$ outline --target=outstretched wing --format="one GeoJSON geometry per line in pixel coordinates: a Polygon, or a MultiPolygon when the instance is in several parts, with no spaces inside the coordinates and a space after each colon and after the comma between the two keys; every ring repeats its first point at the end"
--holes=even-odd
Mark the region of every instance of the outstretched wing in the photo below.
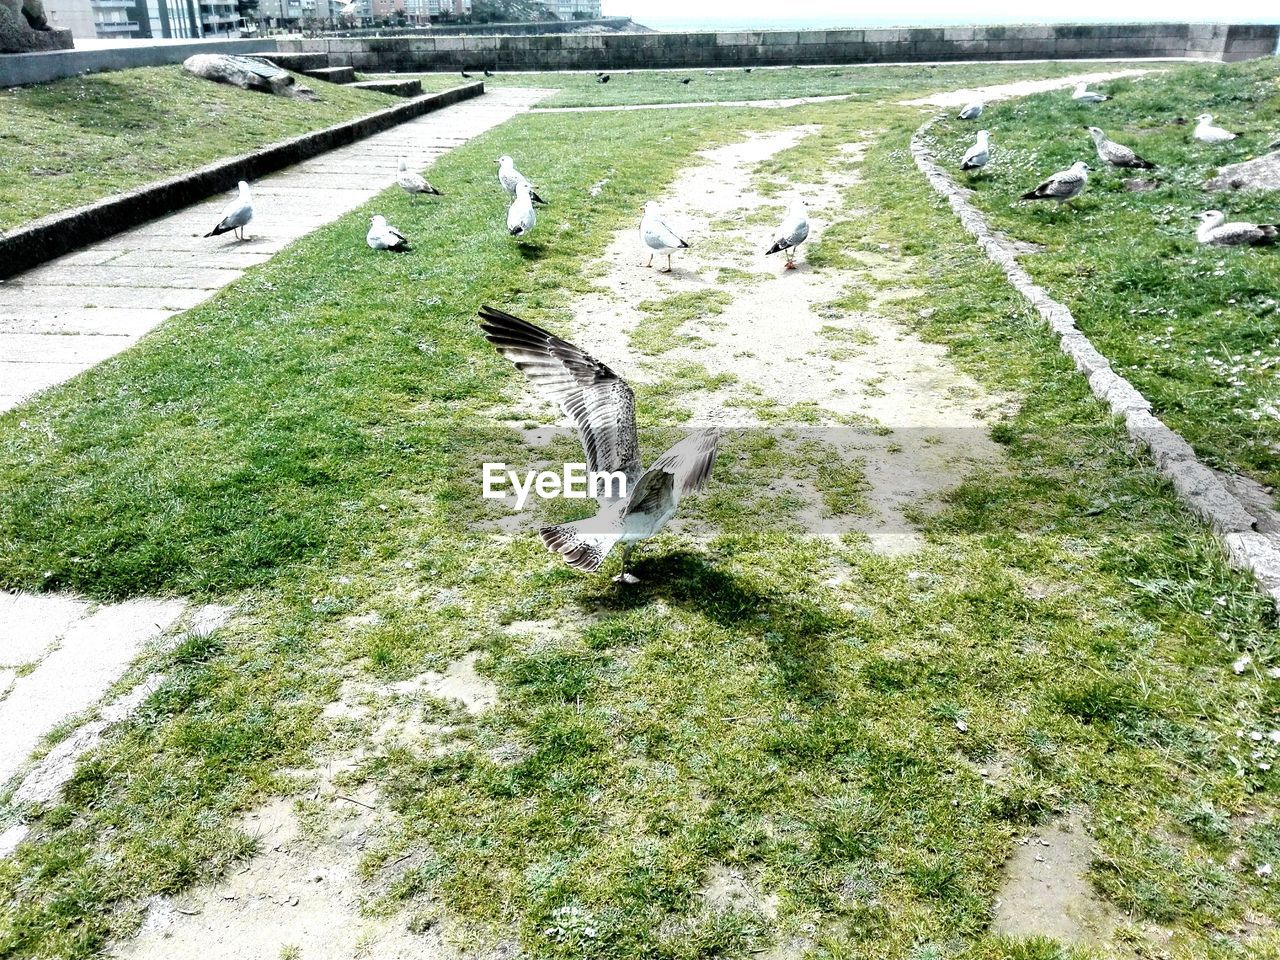
{"type": "Polygon", "coordinates": [[[558,404],[574,423],[586,454],[588,471],[623,471],[630,482],[641,473],[635,417],[634,395],[628,384],[609,368],[570,343],[531,323],[499,310],[484,305],[479,314],[486,339],[519,369],[544,396],[558,404]]]}
{"type": "MultiPolygon", "coordinates": [[[[672,470],[654,465],[635,484],[624,512],[624,517],[641,521],[639,526],[648,528],[646,534],[655,533],[677,508],[679,500],[675,492],[676,478],[672,470]]],[[[624,527],[633,527],[637,525],[634,521],[628,524],[624,518],[624,527]]]]}
{"type": "Polygon", "coordinates": [[[709,479],[715,462],[720,432],[714,427],[691,434],[671,447],[654,461],[651,470],[666,470],[674,475],[677,498],[703,490],[709,479]]]}

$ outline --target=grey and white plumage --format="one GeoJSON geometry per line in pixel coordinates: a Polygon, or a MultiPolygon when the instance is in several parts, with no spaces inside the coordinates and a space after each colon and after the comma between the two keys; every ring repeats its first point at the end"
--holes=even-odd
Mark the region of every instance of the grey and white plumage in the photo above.
{"type": "Polygon", "coordinates": [[[663,217],[659,205],[654,201],[649,201],[645,205],[639,228],[639,234],[642,245],[649,251],[648,267],[652,265],[654,255],[666,254],[668,261],[666,272],[672,269],[671,256],[677,250],[689,248],[689,244],[671,229],[663,217]]]}
{"type": "Polygon", "coordinates": [[[1061,204],[1069,201],[1080,195],[1086,187],[1088,178],[1088,164],[1079,160],[1067,169],[1056,173],[1020,197],[1024,200],[1053,200],[1061,204]]]}
{"type": "Polygon", "coordinates": [[[254,213],[251,193],[247,182],[239,180],[237,197],[229,202],[223,209],[219,221],[210,232],[203,236],[208,237],[214,236],[233,231],[239,240],[246,239],[244,228],[252,220],[254,213]]]}
{"type": "Polygon", "coordinates": [[[370,219],[370,227],[366,235],[367,246],[375,250],[382,250],[394,252],[407,252],[411,249],[407,238],[395,228],[389,225],[384,216],[376,215],[370,219]]]}
{"type": "Polygon", "coordinates": [[[600,491],[597,516],[579,521],[543,527],[539,532],[544,544],[576,569],[591,572],[599,570],[615,545],[623,548],[623,569],[618,581],[635,582],[625,571],[634,544],[659,532],[676,512],[683,497],[703,489],[712,475],[720,431],[712,428],[695,432],[671,447],[645,471],[640,457],[633,390],[612,370],[571,343],[513,315],[485,306],[478,312],[486,339],[521,371],[541,394],[557,404],[574,424],[585,453],[588,473],[622,473],[627,479],[626,496],[610,496],[616,490],[600,491]]]}
{"type": "Polygon", "coordinates": [[[1087,129],[1094,143],[1099,160],[1116,167],[1135,169],[1155,169],[1155,164],[1143,158],[1130,148],[1110,140],[1100,128],[1090,125],[1087,129]]]}
{"type": "Polygon", "coordinates": [[[536,223],[536,215],[532,202],[530,189],[527,182],[519,182],[516,188],[516,195],[508,210],[507,221],[507,227],[511,236],[524,236],[531,232],[536,223]]]}
{"type": "Polygon", "coordinates": [[[986,166],[990,158],[989,131],[980,129],[977,133],[975,143],[966,150],[961,162],[960,169],[965,171],[981,169],[986,166]]]}
{"type": "Polygon", "coordinates": [[[808,237],[810,230],[807,208],[801,198],[795,197],[790,202],[787,213],[777,231],[766,255],[786,251],[786,269],[795,268],[795,256],[799,247],[808,237]]]}
{"type": "Polygon", "coordinates": [[[981,116],[985,108],[985,104],[981,101],[976,101],[967,105],[958,113],[957,118],[963,120],[976,120],[981,116]]]}
{"type": "Polygon", "coordinates": [[[1196,233],[1197,240],[1203,244],[1219,246],[1270,246],[1280,243],[1280,224],[1256,224],[1242,221],[1225,222],[1225,214],[1215,209],[1200,214],[1201,223],[1196,233]]]}
{"type": "Polygon", "coordinates": [[[1072,94],[1072,98],[1075,102],[1082,103],[1098,103],[1110,100],[1109,96],[1096,92],[1088,90],[1086,82],[1081,81],[1076,84],[1072,94]]]}
{"type": "Polygon", "coordinates": [[[523,182],[529,189],[529,194],[532,202],[541,204],[545,203],[527,179],[515,166],[514,161],[510,156],[504,155],[498,159],[499,168],[498,177],[500,183],[510,196],[515,197],[517,192],[517,186],[523,182]]]}
{"type": "Polygon", "coordinates": [[[425,194],[441,196],[441,192],[433,186],[419,173],[407,169],[407,161],[403,158],[399,159],[399,172],[397,178],[397,184],[408,194],[425,194]]]}
{"type": "Polygon", "coordinates": [[[1236,134],[1214,124],[1212,115],[1206,113],[1196,117],[1197,125],[1193,133],[1193,137],[1201,142],[1216,143],[1226,142],[1236,139],[1236,134]]]}

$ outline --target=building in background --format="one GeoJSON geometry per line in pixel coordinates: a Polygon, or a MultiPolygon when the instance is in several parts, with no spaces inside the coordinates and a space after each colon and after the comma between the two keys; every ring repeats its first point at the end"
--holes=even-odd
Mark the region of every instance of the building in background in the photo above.
{"type": "Polygon", "coordinates": [[[235,0],[199,0],[199,14],[203,37],[211,38],[239,36],[239,16],[235,0]]]}
{"type": "Polygon", "coordinates": [[[48,20],[54,27],[71,30],[74,38],[79,39],[97,38],[98,34],[94,25],[95,15],[89,0],[45,0],[44,7],[48,20]]]}
{"type": "Polygon", "coordinates": [[[545,5],[547,10],[561,20],[584,19],[599,19],[601,15],[601,0],[547,0],[545,5]]]}
{"type": "Polygon", "coordinates": [[[203,34],[196,0],[49,0],[44,6],[52,23],[72,31],[73,37],[80,39],[134,39],[167,38],[185,39],[200,38],[203,34]]]}

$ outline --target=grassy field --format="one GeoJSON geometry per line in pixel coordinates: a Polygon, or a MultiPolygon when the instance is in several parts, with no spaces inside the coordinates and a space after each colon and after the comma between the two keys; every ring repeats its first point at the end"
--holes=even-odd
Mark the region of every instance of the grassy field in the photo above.
{"type": "MultiPolygon", "coordinates": [[[[81,765],[63,803],[37,817],[33,841],[0,866],[0,957],[91,956],[140,920],[143,900],[234,869],[254,851],[236,816],[291,785],[282,772],[371,735],[371,721],[335,727],[321,715],[346,681],[388,685],[477,651],[501,704],[478,718],[434,708],[451,733],[366,757],[349,779],[377,788],[394,823],[366,852],[365,880],[379,907],[421,930],[442,922],[471,948],[510,938],[530,958],[744,958],[794,940],[813,958],[1050,960],[1094,951],[992,936],[986,928],[1012,838],[1070,808],[1085,810],[1100,851],[1091,880],[1127,916],[1123,934],[1154,957],[1266,957],[1280,947],[1273,927],[1239,938],[1244,918],[1280,915],[1280,889],[1254,872],[1280,856],[1275,769],[1261,769],[1240,734],[1273,725],[1280,683],[1261,669],[1278,659],[1274,613],[1166,488],[912,167],[906,145],[925,113],[872,99],[792,110],[526,115],[443,157],[430,173],[456,186],[443,203],[418,204],[391,192],[303,240],[199,308],[172,319],[134,348],[0,419],[0,586],[76,590],[107,599],[157,591],[238,601],[242,612],[225,628],[137,665],[169,674],[141,711],[81,765]],[[902,325],[949,347],[955,363],[1016,402],[993,432],[1012,467],[978,471],[924,527],[926,546],[913,556],[879,556],[857,537],[815,538],[776,529],[769,451],[753,434],[730,437],[722,461],[760,468],[718,472],[719,489],[687,506],[704,539],[663,535],[644,552],[641,587],[625,592],[554,562],[532,535],[496,536],[476,491],[479,457],[520,461],[524,447],[510,412],[527,386],[479,337],[473,311],[488,301],[562,330],[574,299],[593,288],[583,268],[702,147],[800,123],[821,128],[757,171],[770,196],[806,181],[848,143],[869,141],[868,154],[810,262],[863,282],[855,252],[896,258],[904,297],[881,307],[902,325]],[[529,245],[508,239],[491,160],[498,151],[531,158],[525,169],[553,200],[529,245]],[[708,869],[739,867],[779,896],[776,919],[750,909],[709,911],[699,894],[708,869]],[[377,257],[361,243],[373,209],[416,239],[414,255],[377,257]],[[555,624],[543,643],[522,642],[512,623],[555,624]],[[1246,650],[1259,667],[1233,676],[1230,663],[1246,650]]],[[[676,428],[690,416],[681,391],[716,388],[705,370],[674,369],[637,389],[646,429],[676,428]]]]}
{"type": "MultiPolygon", "coordinates": [[[[1267,485],[1280,484],[1280,410],[1277,406],[1280,355],[1280,258],[1274,250],[1223,250],[1198,246],[1193,235],[1201,210],[1222,208],[1230,218],[1275,222],[1280,193],[1205,193],[1200,187],[1223,165],[1258,155],[1280,134],[1280,62],[1272,58],[1226,71],[1210,66],[1103,85],[1115,98],[1096,106],[1078,105],[1062,94],[1047,94],[990,107],[980,122],[991,131],[995,159],[981,176],[972,178],[976,201],[1005,233],[1046,248],[1023,260],[1033,275],[1070,306],[1081,327],[1155,405],[1157,413],[1191,442],[1202,456],[1220,468],[1249,474],[1267,485]],[[1077,212],[1015,201],[1045,176],[1083,158],[1096,168],[1077,212]],[[1096,125],[1159,166],[1153,175],[1110,168],[1097,161],[1085,125],[1096,125]],[[1193,126],[1174,123],[1206,112],[1243,136],[1227,144],[1202,144],[1190,137],[1193,126]],[[1125,180],[1149,175],[1159,186],[1147,192],[1129,192],[1125,180]]],[[[972,127],[954,120],[935,130],[941,156],[957,164],[972,135],[972,127]]]]}
{"type": "Polygon", "coordinates": [[[322,98],[316,102],[276,98],[198,79],[176,65],[88,75],[42,85],[0,91],[0,231],[53,212],[85,204],[115,193],[393,105],[400,98],[299,78],[322,98]]]}
{"type": "MultiPolygon", "coordinates": [[[[1004,64],[961,64],[882,66],[863,65],[809,68],[760,68],[751,70],[664,70],[612,72],[608,84],[600,84],[593,73],[499,73],[485,80],[487,87],[525,86],[554,88],[559,92],[540,103],[538,107],[570,107],[713,102],[846,95],[873,99],[881,96],[910,97],[941,90],[1034,77],[1051,77],[1104,68],[1097,64],[1062,63],[1004,64]]],[[[1120,69],[1134,65],[1107,63],[1104,69],[1120,69]]]]}

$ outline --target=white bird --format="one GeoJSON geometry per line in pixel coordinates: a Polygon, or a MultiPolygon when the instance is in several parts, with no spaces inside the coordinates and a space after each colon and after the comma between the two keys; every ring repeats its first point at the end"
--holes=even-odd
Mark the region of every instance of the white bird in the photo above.
{"type": "Polygon", "coordinates": [[[598,511],[594,518],[540,528],[543,543],[577,570],[598,571],[615,545],[623,547],[622,572],[614,581],[634,584],[638,580],[625,571],[635,543],[657,534],[675,514],[683,497],[703,489],[711,477],[720,432],[712,427],[689,435],[658,457],[647,471],[640,460],[633,390],[616,373],[569,342],[515,316],[486,306],[479,311],[484,337],[525,375],[536,389],[559,406],[574,423],[586,455],[588,473],[621,473],[626,479],[625,492],[607,487],[597,491],[598,511]]]}
{"type": "Polygon", "coordinates": [[[370,227],[366,236],[366,241],[369,247],[375,250],[385,250],[395,252],[407,252],[411,249],[407,238],[395,228],[388,225],[384,216],[376,215],[371,218],[370,227]]]}
{"type": "Polygon", "coordinates": [[[1197,125],[1193,133],[1194,138],[1203,142],[1214,143],[1227,142],[1235,139],[1237,135],[1221,127],[1214,125],[1212,115],[1206,113],[1196,117],[1197,125]]]}
{"type": "Polygon", "coordinates": [[[1020,199],[1029,200],[1051,199],[1057,201],[1059,205],[1070,201],[1082,193],[1087,184],[1089,166],[1080,160],[1067,169],[1056,173],[1023,195],[1020,199]]]}
{"type": "Polygon", "coordinates": [[[545,203],[523,174],[516,169],[514,161],[510,156],[505,155],[497,159],[499,165],[498,178],[500,183],[510,196],[515,197],[517,192],[517,186],[523,182],[529,189],[529,194],[532,202],[541,204],[545,203]]]}
{"type": "Polygon", "coordinates": [[[795,197],[790,202],[787,213],[776,233],[772,244],[765,254],[769,255],[786,250],[786,263],[784,269],[795,269],[795,257],[799,247],[808,238],[810,227],[806,206],[801,198],[795,197]]]}
{"type": "Polygon", "coordinates": [[[1082,81],[1077,83],[1072,94],[1072,99],[1077,102],[1082,103],[1098,103],[1110,100],[1109,96],[1088,90],[1086,82],[1082,81]]]}
{"type": "Polygon", "coordinates": [[[1214,209],[1200,214],[1201,224],[1195,233],[1199,243],[1220,246],[1265,246],[1276,245],[1280,240],[1280,224],[1256,224],[1242,221],[1232,222],[1225,222],[1225,214],[1214,209]]]}
{"type": "Polygon", "coordinates": [[[1155,165],[1140,156],[1130,148],[1110,140],[1102,130],[1094,125],[1086,128],[1093,139],[1098,157],[1104,162],[1116,167],[1142,169],[1154,169],[1155,165]]]}
{"type": "Polygon", "coordinates": [[[976,136],[976,142],[968,148],[962,159],[960,169],[965,171],[970,170],[977,170],[986,166],[990,158],[989,132],[985,130],[979,130],[976,136]]]}
{"type": "Polygon", "coordinates": [[[689,248],[689,244],[672,230],[662,217],[659,205],[654,200],[645,203],[639,230],[641,242],[649,252],[648,266],[652,266],[654,255],[665,254],[668,259],[668,265],[665,272],[670,272],[672,267],[671,260],[672,255],[676,250],[689,248]]]}
{"type": "Polygon", "coordinates": [[[957,115],[958,119],[965,120],[975,120],[979,118],[984,110],[985,106],[982,101],[975,101],[965,106],[957,115]]]}
{"type": "Polygon", "coordinates": [[[407,161],[400,157],[397,184],[408,194],[427,194],[441,196],[442,192],[432,186],[421,174],[407,170],[407,161]]]}
{"type": "Polygon", "coordinates": [[[210,237],[233,231],[239,240],[246,240],[244,229],[252,219],[254,214],[251,194],[247,182],[241,180],[238,184],[238,196],[226,205],[217,224],[205,237],[210,237]]]}
{"type": "Polygon", "coordinates": [[[507,227],[511,236],[525,236],[533,229],[536,223],[536,214],[532,204],[531,191],[528,183],[523,181],[517,184],[515,199],[509,207],[507,218],[507,227]]]}

